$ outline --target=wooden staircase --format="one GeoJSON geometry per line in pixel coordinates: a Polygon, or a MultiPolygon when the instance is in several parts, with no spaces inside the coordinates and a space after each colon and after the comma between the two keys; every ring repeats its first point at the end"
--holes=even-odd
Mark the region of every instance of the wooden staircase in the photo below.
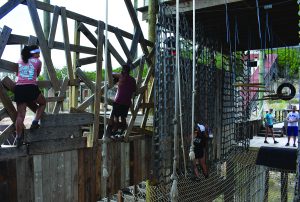
{"type": "MultiPolygon", "coordinates": [[[[275,137],[283,137],[285,134],[285,130],[284,132],[283,128],[279,128],[275,127],[274,129],[273,127],[273,132],[275,137]]],[[[259,132],[258,132],[257,136],[264,137],[265,137],[266,132],[266,128],[262,125],[260,128],[259,132]]],[[[271,137],[270,133],[268,136],[269,137],[271,137]]]]}

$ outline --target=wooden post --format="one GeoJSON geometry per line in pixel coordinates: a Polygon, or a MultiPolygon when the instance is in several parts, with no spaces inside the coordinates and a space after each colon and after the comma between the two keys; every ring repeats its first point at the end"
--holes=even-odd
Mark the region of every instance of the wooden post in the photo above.
{"type": "MultiPolygon", "coordinates": [[[[70,94],[69,92],[70,97],[70,101],[69,106],[71,110],[71,106],[72,107],[76,108],[78,105],[78,86],[71,86],[70,89],[70,94]]],[[[74,34],[74,43],[75,45],[79,45],[80,43],[80,31],[78,30],[79,22],[77,21],[75,21],[74,34]]],[[[77,69],[76,62],[79,58],[80,55],[79,52],[74,52],[73,55],[73,72],[76,72],[76,67],[77,69]]],[[[76,74],[74,76],[76,80],[79,77],[76,74]]]]}
{"type": "MultiPolygon", "coordinates": [[[[264,65],[264,53],[261,49],[261,51],[259,51],[259,64],[258,62],[259,68],[258,66],[259,70],[259,83],[264,83],[265,68],[264,65]]],[[[260,100],[259,103],[259,109],[261,110],[263,106],[264,101],[262,100],[260,100]]],[[[264,92],[259,92],[259,99],[262,99],[264,96],[264,92]]],[[[264,113],[261,113],[261,119],[263,115],[262,114],[264,113]]]]}
{"type": "Polygon", "coordinates": [[[94,121],[92,133],[92,138],[88,142],[88,146],[92,146],[94,142],[95,143],[97,143],[98,136],[99,130],[99,120],[100,110],[101,90],[102,70],[102,69],[103,41],[104,36],[103,32],[104,30],[104,26],[103,22],[99,21],[98,24],[98,30],[97,37],[98,35],[97,46],[97,53],[96,72],[96,77],[95,98],[94,107],[93,111],[95,116],[94,119],[94,121]],[[93,143],[92,142],[90,141],[93,141],[93,143]]]}

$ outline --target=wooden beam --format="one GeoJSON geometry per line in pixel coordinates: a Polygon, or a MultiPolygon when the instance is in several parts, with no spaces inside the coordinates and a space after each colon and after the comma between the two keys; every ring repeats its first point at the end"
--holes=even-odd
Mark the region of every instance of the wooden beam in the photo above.
{"type": "Polygon", "coordinates": [[[63,114],[56,114],[58,115],[52,114],[48,114],[47,116],[43,116],[41,120],[41,127],[49,127],[64,126],[68,126],[87,125],[92,124],[94,120],[94,115],[90,113],[70,113],[66,114],[62,113],[63,114]]]}
{"type": "Polygon", "coordinates": [[[44,33],[42,28],[39,16],[37,10],[35,0],[27,0],[27,3],[32,22],[34,28],[39,41],[39,43],[44,59],[49,76],[53,86],[53,88],[55,91],[59,90],[58,80],[56,76],[56,74],[51,58],[50,53],[47,42],[45,39],[44,33]]]}
{"type": "Polygon", "coordinates": [[[91,57],[81,58],[76,60],[76,67],[80,67],[84,65],[91,64],[96,62],[96,58],[98,57],[94,56],[89,56],[91,57]]]}
{"type": "MultiPolygon", "coordinates": [[[[82,22],[90,25],[96,27],[98,26],[98,21],[96,20],[80,14],[68,10],[67,9],[66,14],[67,17],[76,21],[82,22]]],[[[42,1],[37,1],[36,3],[36,7],[42,10],[47,11],[52,13],[54,9],[54,6],[46,3],[40,2],[42,1]]],[[[121,32],[122,36],[128,38],[128,39],[132,39],[133,37],[134,36],[130,33],[123,30],[121,30],[121,32]]],[[[114,33],[116,27],[109,25],[108,26],[108,31],[114,33]]],[[[151,41],[147,40],[144,42],[149,46],[153,47],[154,44],[151,41]]],[[[103,21],[102,23],[104,23],[103,21]]]]}
{"type": "MultiPolygon", "coordinates": [[[[129,0],[124,0],[125,3],[130,16],[136,30],[141,30],[141,29],[136,13],[131,1],[129,0]]],[[[147,48],[146,41],[142,32],[140,34],[139,40],[143,53],[147,56],[149,55],[148,46],[147,48]]],[[[152,66],[152,62],[150,58],[146,57],[146,60],[149,67],[152,66]]]]}
{"type": "Polygon", "coordinates": [[[42,154],[59,152],[66,151],[81,149],[86,147],[86,138],[81,137],[79,138],[60,139],[43,141],[36,142],[32,142],[28,147],[28,153],[29,155],[33,155],[42,154]]]}
{"type": "Polygon", "coordinates": [[[53,14],[52,23],[49,36],[48,39],[48,46],[49,48],[53,48],[55,36],[57,27],[59,14],[60,12],[60,8],[58,6],[54,6],[53,14]]]}
{"type": "Polygon", "coordinates": [[[66,13],[66,9],[65,7],[61,7],[61,17],[62,25],[63,35],[65,50],[66,64],[67,62],[68,75],[71,82],[74,80],[74,75],[73,71],[71,55],[70,46],[69,38],[68,27],[66,13]]]}
{"type": "Polygon", "coordinates": [[[37,45],[38,44],[38,40],[37,37],[30,35],[27,43],[29,46],[32,45],[37,45]]]}
{"type": "Polygon", "coordinates": [[[7,43],[12,30],[12,29],[6,26],[4,26],[1,32],[0,39],[0,58],[1,58],[4,51],[5,47],[7,43]]]}
{"type": "Polygon", "coordinates": [[[91,145],[96,144],[97,146],[97,142],[99,131],[99,124],[100,104],[101,92],[102,72],[102,65],[103,57],[102,59],[103,51],[104,31],[103,27],[104,27],[102,22],[99,21],[98,24],[98,30],[97,37],[98,35],[97,42],[97,53],[96,72],[96,83],[94,108],[93,111],[95,116],[94,119],[92,138],[93,144],[89,144],[89,142],[88,141],[88,146],[93,146],[91,145]]]}
{"type": "Polygon", "coordinates": [[[89,40],[96,48],[97,46],[97,40],[96,38],[88,29],[83,23],[80,23],[78,27],[78,30],[82,32],[89,40]]]}
{"type": "MultiPolygon", "coordinates": [[[[68,81],[70,81],[66,78],[65,78],[62,85],[61,86],[60,93],[59,91],[58,97],[64,97],[65,99],[66,95],[66,91],[68,86],[68,81]]],[[[55,104],[53,111],[53,114],[57,114],[59,111],[63,104],[63,101],[65,100],[60,100],[62,101],[57,101],[55,104]]]]}
{"type": "Polygon", "coordinates": [[[126,64],[126,63],[116,50],[109,41],[108,39],[108,48],[109,52],[113,55],[120,65],[122,65],[126,64]]]}
{"type": "Polygon", "coordinates": [[[5,161],[11,159],[15,159],[19,157],[22,157],[27,156],[27,149],[25,145],[22,146],[18,148],[14,147],[4,148],[0,148],[0,161],[5,161]]]}
{"type": "Polygon", "coordinates": [[[136,79],[137,83],[137,87],[138,89],[141,85],[142,81],[142,77],[144,69],[144,65],[145,59],[143,56],[142,59],[139,60],[140,63],[139,64],[138,73],[136,79]]]}
{"type": "Polygon", "coordinates": [[[7,76],[3,78],[2,83],[4,87],[13,92],[14,92],[15,82],[11,80],[8,76],[7,76]]]}
{"type": "Polygon", "coordinates": [[[7,92],[2,83],[1,81],[0,84],[0,99],[9,116],[14,123],[15,121],[17,116],[17,112],[13,104],[11,99],[8,97],[7,92]]]}
{"type": "Polygon", "coordinates": [[[9,116],[8,115],[5,109],[6,108],[2,108],[0,111],[0,121],[5,118],[9,116]]]}
{"type": "Polygon", "coordinates": [[[92,95],[77,107],[76,110],[81,111],[83,111],[88,107],[94,102],[94,94],[92,94],[92,95]]]}
{"type": "Polygon", "coordinates": [[[0,19],[1,19],[6,15],[17,6],[25,0],[10,0],[6,2],[0,9],[0,19]]]}
{"type": "Polygon", "coordinates": [[[1,69],[8,72],[15,73],[18,71],[18,64],[13,62],[8,61],[1,59],[0,60],[0,69],[1,69]]]}
{"type": "MultiPolygon", "coordinates": [[[[70,44],[70,50],[73,52],[83,53],[87,54],[96,55],[96,48],[94,48],[83,46],[70,44]]],[[[24,36],[17,35],[11,34],[9,38],[8,45],[23,44],[27,44],[28,42],[28,37],[24,36]]],[[[53,43],[53,49],[64,50],[64,43],[55,41],[53,43]]]]}
{"type": "Polygon", "coordinates": [[[64,101],[65,97],[64,96],[61,96],[57,97],[45,97],[47,103],[48,102],[60,102],[64,101]]]}
{"type": "Polygon", "coordinates": [[[135,31],[132,42],[131,43],[130,53],[131,55],[135,55],[137,51],[138,43],[140,39],[142,31],[140,28],[135,28],[135,31]]]}
{"type": "Polygon", "coordinates": [[[12,135],[15,130],[15,125],[13,124],[11,124],[3,131],[2,132],[0,135],[0,145],[4,143],[8,138],[11,134],[12,135]]]}
{"type": "Polygon", "coordinates": [[[112,88],[114,84],[112,73],[113,73],[112,68],[111,56],[109,52],[107,55],[107,73],[108,79],[107,77],[108,81],[108,88],[112,88]]]}
{"type": "Polygon", "coordinates": [[[76,138],[82,136],[82,131],[80,130],[80,126],[58,126],[54,127],[42,127],[37,130],[25,130],[25,136],[24,141],[28,143],[32,142],[43,141],[58,139],[71,138],[76,138]]]}
{"type": "Polygon", "coordinates": [[[128,64],[132,63],[133,59],[132,55],[127,46],[125,41],[122,36],[118,28],[115,31],[115,35],[121,46],[127,58],[127,63],[130,63],[128,64]]]}
{"type": "MultiPolygon", "coordinates": [[[[73,86],[70,88],[69,95],[70,99],[69,100],[69,107],[70,109],[78,106],[79,87],[79,85],[77,86],[73,86]]],[[[74,26],[74,43],[75,45],[79,45],[80,44],[80,40],[81,36],[79,29],[78,31],[78,27],[80,23],[81,22],[75,21],[74,26]]],[[[77,67],[77,60],[79,59],[80,55],[81,54],[77,52],[73,52],[73,72],[76,72],[77,67]]],[[[78,77],[75,73],[74,76],[77,80],[78,78],[78,77]]]]}
{"type": "Polygon", "coordinates": [[[95,84],[90,80],[88,78],[80,68],[77,68],[76,71],[77,76],[83,81],[92,92],[93,94],[95,91],[95,84]]]}

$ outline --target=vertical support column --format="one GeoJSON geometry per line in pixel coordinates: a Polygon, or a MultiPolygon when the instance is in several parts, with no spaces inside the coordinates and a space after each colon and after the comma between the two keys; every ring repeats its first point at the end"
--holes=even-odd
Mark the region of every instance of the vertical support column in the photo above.
{"type": "MultiPolygon", "coordinates": [[[[259,52],[259,68],[258,66],[259,70],[259,84],[264,83],[265,68],[264,65],[264,53],[261,49],[259,52]]],[[[262,113],[262,109],[264,101],[262,100],[260,100],[259,103],[259,111],[260,109],[262,113]]],[[[259,99],[262,99],[264,95],[264,92],[259,92],[259,99]]],[[[261,112],[261,116],[262,118],[262,114],[261,112]]]]}
{"type": "MultiPolygon", "coordinates": [[[[46,39],[50,38],[49,37],[50,31],[50,13],[46,11],[43,11],[43,18],[44,34],[46,39]]],[[[45,111],[48,112],[52,111],[53,107],[53,103],[50,102],[46,104],[46,108],[45,111]],[[52,106],[49,106],[50,105],[52,106]]],[[[49,78],[48,74],[46,70],[48,68],[43,68],[43,75],[45,80],[49,80],[49,78]]],[[[50,95],[48,95],[48,90],[46,87],[44,90],[44,94],[46,97],[50,95]]],[[[44,0],[44,3],[46,3],[50,4],[50,0],[44,0]]],[[[45,67],[46,65],[45,61],[44,60],[43,63],[45,67]]],[[[49,51],[51,56],[51,48],[49,51]]],[[[51,90],[52,94],[55,94],[52,92],[51,90]]]]}
{"type": "Polygon", "coordinates": [[[281,202],[287,202],[288,200],[288,173],[284,172],[281,172],[281,202]]]}
{"type": "MultiPolygon", "coordinates": [[[[75,109],[78,105],[78,94],[79,86],[73,86],[73,84],[70,88],[70,92],[69,97],[70,95],[69,103],[70,101],[69,106],[70,108],[74,107],[75,109]]],[[[74,30],[74,45],[79,45],[80,43],[80,30],[79,32],[78,27],[80,23],[81,22],[75,21],[74,30]]],[[[78,77],[75,72],[76,72],[77,64],[77,59],[79,59],[79,52],[74,52],[73,55],[73,69],[75,81],[78,77]]],[[[82,100],[82,95],[81,97],[81,102],[82,100]]]]}
{"type": "MultiPolygon", "coordinates": [[[[300,142],[300,138],[298,138],[298,142],[297,155],[296,177],[295,192],[294,201],[299,201],[300,199],[300,179],[299,175],[300,169],[300,150],[299,146],[300,142]]],[[[299,88],[297,89],[300,89],[300,65],[298,68],[298,72],[299,76],[298,75],[299,88]]],[[[300,15],[300,0],[297,0],[298,6],[298,15],[300,15]]],[[[300,97],[299,99],[299,103],[298,108],[300,113],[300,97]]],[[[300,19],[298,25],[300,28],[300,19]]],[[[299,37],[300,39],[300,34],[298,31],[299,37]]],[[[298,92],[299,94],[299,91],[298,92]]],[[[299,126],[299,123],[298,124],[299,126]]]]}

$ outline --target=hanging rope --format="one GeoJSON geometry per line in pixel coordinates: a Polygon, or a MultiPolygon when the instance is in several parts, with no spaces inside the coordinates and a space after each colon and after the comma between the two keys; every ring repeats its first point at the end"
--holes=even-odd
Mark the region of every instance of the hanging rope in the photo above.
{"type": "MultiPolygon", "coordinates": [[[[259,35],[260,39],[262,40],[261,29],[260,18],[260,14],[259,9],[258,0],[256,0],[256,4],[257,16],[258,21],[259,35]]],[[[261,42],[261,49],[262,47],[262,41],[261,42]]]]}
{"type": "Polygon", "coordinates": [[[194,144],[194,134],[193,136],[194,131],[194,127],[195,105],[195,70],[195,1],[193,0],[193,40],[192,44],[193,48],[193,67],[193,71],[192,76],[193,74],[192,83],[193,81],[192,88],[192,120],[191,137],[191,145],[189,155],[190,160],[192,161],[195,159],[194,144]]]}
{"type": "Polygon", "coordinates": [[[173,202],[177,202],[178,196],[178,190],[177,186],[178,182],[178,177],[176,172],[177,156],[177,134],[178,126],[177,122],[178,112],[178,81],[180,73],[179,60],[179,54],[180,56],[179,49],[179,0],[176,0],[176,62],[175,81],[175,113],[173,121],[174,127],[174,148],[173,167],[173,172],[170,179],[173,181],[170,193],[171,201],[173,202]]]}
{"type": "Polygon", "coordinates": [[[105,94],[104,99],[104,127],[103,142],[102,149],[103,167],[103,176],[106,180],[108,178],[109,174],[107,168],[107,132],[106,127],[107,123],[106,119],[107,107],[107,67],[108,41],[108,18],[108,0],[106,0],[106,5],[105,10],[106,14],[105,21],[105,56],[104,60],[105,72],[104,93],[105,94]]]}

